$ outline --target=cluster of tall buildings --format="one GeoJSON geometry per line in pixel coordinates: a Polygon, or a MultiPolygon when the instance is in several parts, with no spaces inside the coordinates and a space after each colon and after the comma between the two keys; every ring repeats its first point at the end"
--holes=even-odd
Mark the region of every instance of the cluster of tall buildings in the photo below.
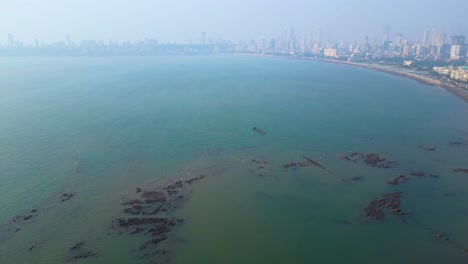
{"type": "Polygon", "coordinates": [[[376,38],[370,39],[367,35],[360,41],[334,41],[323,37],[323,32],[319,30],[310,31],[302,35],[298,35],[292,27],[289,31],[284,30],[275,38],[260,38],[234,42],[223,40],[212,41],[204,32],[200,33],[200,40],[193,44],[191,40],[188,44],[160,43],[154,39],[148,39],[136,42],[107,42],[91,40],[84,40],[76,45],[68,35],[66,40],[47,45],[35,39],[34,45],[25,45],[15,40],[12,34],[8,34],[8,45],[0,46],[0,50],[5,49],[52,49],[66,51],[73,51],[80,54],[92,51],[106,52],[106,54],[153,54],[152,51],[159,50],[163,47],[167,51],[205,51],[251,53],[312,54],[317,56],[332,57],[361,57],[365,56],[414,57],[421,59],[442,60],[456,60],[468,58],[468,47],[465,43],[465,35],[454,35],[448,40],[445,33],[432,29],[424,30],[421,41],[411,42],[401,33],[392,36],[389,25],[384,25],[382,39],[376,38]]]}
{"type": "Polygon", "coordinates": [[[433,29],[426,29],[423,33],[422,41],[411,42],[404,37],[400,32],[392,38],[389,25],[385,25],[383,29],[383,35],[381,40],[375,39],[371,41],[367,35],[362,41],[346,42],[348,41],[328,41],[323,39],[320,31],[310,32],[305,36],[297,36],[292,28],[289,33],[285,31],[276,38],[268,40],[263,38],[258,40],[241,41],[237,43],[235,50],[239,52],[277,52],[294,54],[307,53],[318,54],[327,57],[354,56],[359,56],[373,54],[392,57],[398,56],[403,57],[417,57],[435,60],[442,60],[449,59],[456,60],[468,58],[468,47],[465,43],[465,36],[459,35],[452,36],[448,41],[444,32],[439,32],[433,29]]]}

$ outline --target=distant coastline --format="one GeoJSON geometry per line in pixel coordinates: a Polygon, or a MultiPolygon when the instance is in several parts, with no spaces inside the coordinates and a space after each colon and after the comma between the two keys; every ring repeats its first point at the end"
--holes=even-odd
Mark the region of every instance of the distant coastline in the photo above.
{"type": "Polygon", "coordinates": [[[444,83],[438,80],[428,77],[410,73],[384,68],[375,65],[369,64],[364,64],[333,60],[323,59],[318,59],[318,61],[326,62],[331,63],[342,64],[354,66],[371,69],[392,74],[413,79],[425,84],[436,86],[442,88],[455,95],[463,100],[468,103],[468,91],[458,87],[444,83]]]}
{"type": "MultiPolygon", "coordinates": [[[[322,59],[302,57],[285,56],[285,58],[308,60],[347,65],[365,68],[375,70],[416,80],[422,83],[442,88],[458,97],[467,103],[468,103],[468,91],[453,85],[447,84],[440,81],[436,79],[425,76],[390,69],[381,67],[381,66],[370,64],[357,63],[327,59],[322,59]]],[[[279,56],[264,54],[243,54],[241,55],[248,56],[277,57],[281,57],[279,56]]]]}

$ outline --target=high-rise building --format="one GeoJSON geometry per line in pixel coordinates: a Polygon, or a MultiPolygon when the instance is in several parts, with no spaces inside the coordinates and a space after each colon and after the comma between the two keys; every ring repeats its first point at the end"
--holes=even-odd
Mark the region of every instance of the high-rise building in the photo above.
{"type": "Polygon", "coordinates": [[[13,47],[15,43],[14,42],[14,38],[12,33],[10,33],[8,34],[9,46],[13,47]]]}
{"type": "Polygon", "coordinates": [[[445,33],[443,32],[441,33],[437,36],[436,43],[437,46],[443,46],[445,42],[445,33]]]}
{"type": "Polygon", "coordinates": [[[419,44],[421,43],[417,44],[414,46],[415,50],[415,53],[418,57],[421,53],[421,44],[419,44]]]}
{"type": "Polygon", "coordinates": [[[305,51],[305,39],[306,38],[302,37],[301,49],[301,53],[304,53],[305,51]]]}
{"type": "Polygon", "coordinates": [[[459,35],[457,35],[452,37],[452,45],[464,45],[465,40],[465,36],[459,35]]]}
{"type": "Polygon", "coordinates": [[[390,51],[390,47],[392,44],[392,42],[390,41],[385,41],[383,45],[383,49],[385,52],[389,52],[390,51]]]}
{"type": "Polygon", "coordinates": [[[428,47],[430,46],[432,41],[431,37],[432,35],[430,34],[432,34],[430,29],[425,29],[422,43],[423,47],[428,47]]]}
{"type": "Polygon", "coordinates": [[[271,39],[270,42],[270,43],[269,47],[270,51],[275,51],[276,49],[276,41],[275,39],[271,39]]]}
{"type": "Polygon", "coordinates": [[[387,24],[385,26],[384,24],[383,33],[383,40],[382,44],[383,43],[390,40],[390,26],[391,25],[387,24]]]}
{"type": "Polygon", "coordinates": [[[320,43],[316,42],[313,44],[312,51],[312,52],[316,53],[320,51],[320,43]]]}
{"type": "Polygon", "coordinates": [[[403,54],[406,56],[408,56],[410,52],[410,46],[409,45],[405,45],[403,49],[403,54]]]}
{"type": "Polygon", "coordinates": [[[205,32],[201,32],[201,44],[204,45],[206,44],[206,33],[205,32]]]}
{"type": "Polygon", "coordinates": [[[403,39],[402,34],[398,33],[400,34],[397,34],[395,41],[395,45],[400,46],[404,45],[403,44],[403,39]]]}
{"type": "Polygon", "coordinates": [[[453,59],[459,59],[460,57],[461,45],[452,45],[451,47],[450,54],[450,58],[453,59]]]}

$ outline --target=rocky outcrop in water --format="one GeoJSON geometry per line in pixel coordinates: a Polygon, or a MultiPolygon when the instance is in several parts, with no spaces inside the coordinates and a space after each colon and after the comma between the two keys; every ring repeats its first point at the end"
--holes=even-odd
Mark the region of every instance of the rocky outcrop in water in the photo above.
{"type": "Polygon", "coordinates": [[[269,161],[259,158],[254,158],[249,156],[248,158],[244,158],[240,160],[243,162],[247,161],[249,162],[254,166],[248,171],[251,173],[257,173],[258,176],[265,176],[264,172],[262,171],[269,170],[268,167],[269,161]]]}
{"type": "Polygon", "coordinates": [[[371,167],[382,168],[386,169],[391,168],[396,165],[398,165],[396,161],[387,160],[386,158],[382,158],[379,153],[367,153],[367,154],[355,152],[351,152],[349,155],[345,155],[341,157],[341,159],[355,163],[363,163],[371,167]]]}
{"type": "Polygon", "coordinates": [[[394,192],[396,193],[387,194],[381,197],[373,199],[366,208],[364,208],[365,215],[376,220],[384,220],[384,215],[385,217],[384,210],[398,216],[403,216],[407,214],[400,209],[401,200],[400,202],[401,196],[401,192],[394,192]]]}
{"type": "Polygon", "coordinates": [[[69,259],[71,260],[88,259],[86,258],[97,257],[98,255],[98,253],[92,252],[87,250],[86,247],[85,243],[83,241],[76,244],[69,249],[70,257],[69,259]]]}
{"type": "Polygon", "coordinates": [[[364,177],[362,176],[358,176],[354,177],[343,179],[341,181],[349,183],[350,182],[355,182],[362,181],[364,177]]]}
{"type": "Polygon", "coordinates": [[[160,249],[160,244],[170,238],[170,232],[179,225],[183,224],[185,220],[174,218],[169,216],[188,199],[188,193],[192,185],[206,178],[204,173],[199,175],[193,175],[187,178],[177,180],[165,185],[149,190],[141,188],[136,192],[140,198],[131,199],[127,199],[121,204],[125,207],[122,213],[133,216],[129,217],[123,217],[113,220],[112,227],[119,235],[127,234],[128,235],[142,234],[150,238],[138,247],[142,251],[146,252],[143,256],[150,256],[166,254],[170,251],[160,249]]]}
{"type": "Polygon", "coordinates": [[[424,177],[425,175],[425,173],[421,172],[410,172],[409,175],[411,176],[420,177],[424,177]]]}
{"type": "Polygon", "coordinates": [[[418,147],[424,150],[429,152],[433,152],[437,150],[436,149],[435,147],[430,147],[420,146],[418,147]]]}
{"type": "Polygon", "coordinates": [[[468,174],[468,169],[461,168],[460,168],[453,169],[453,172],[458,173],[463,173],[468,174]]]}
{"type": "Polygon", "coordinates": [[[468,146],[466,143],[460,142],[451,142],[447,145],[452,146],[468,146]]]}
{"type": "Polygon", "coordinates": [[[392,180],[386,183],[392,185],[397,185],[406,183],[409,179],[410,178],[408,178],[403,175],[400,175],[398,176],[392,180]]]}
{"type": "Polygon", "coordinates": [[[326,168],[317,162],[305,156],[303,156],[303,159],[306,161],[300,162],[290,162],[283,165],[284,170],[285,169],[299,167],[308,167],[315,166],[320,168],[326,170],[326,168]]]}
{"type": "Polygon", "coordinates": [[[66,193],[62,194],[62,196],[60,198],[62,202],[67,201],[74,197],[76,194],[76,192],[72,192],[74,193],[66,193]]]}

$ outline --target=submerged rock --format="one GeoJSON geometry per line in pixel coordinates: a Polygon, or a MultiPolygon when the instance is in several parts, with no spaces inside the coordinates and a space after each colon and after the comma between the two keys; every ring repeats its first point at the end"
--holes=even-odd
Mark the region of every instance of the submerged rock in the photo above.
{"type": "Polygon", "coordinates": [[[437,150],[436,149],[435,147],[428,147],[420,146],[418,147],[424,150],[429,152],[433,152],[437,150]]]}
{"type": "Polygon", "coordinates": [[[355,182],[360,181],[365,177],[361,176],[357,176],[355,177],[348,178],[346,179],[342,179],[342,181],[346,182],[350,181],[355,182]]]}
{"type": "Polygon", "coordinates": [[[468,174],[468,169],[462,168],[457,168],[452,170],[454,171],[452,172],[459,173],[463,173],[468,174]]]}
{"type": "Polygon", "coordinates": [[[417,177],[424,177],[426,174],[422,172],[410,172],[409,175],[417,177]]]}
{"type": "Polygon", "coordinates": [[[84,259],[97,256],[98,254],[93,252],[89,252],[91,251],[81,254],[77,255],[76,255],[72,258],[77,259],[84,259]]]}
{"type": "Polygon", "coordinates": [[[400,191],[395,193],[387,194],[381,197],[376,198],[370,202],[368,206],[364,208],[365,215],[374,219],[379,220],[384,220],[384,215],[383,208],[386,208],[392,213],[399,216],[403,216],[407,214],[400,209],[400,203],[401,195],[400,191]]]}
{"type": "Polygon", "coordinates": [[[349,155],[342,156],[341,159],[355,163],[357,163],[361,162],[371,167],[381,168],[385,168],[386,169],[391,168],[396,165],[398,165],[396,161],[387,160],[387,159],[381,157],[379,153],[367,153],[367,154],[355,152],[351,152],[349,155]]]}
{"type": "Polygon", "coordinates": [[[410,179],[402,175],[400,175],[398,176],[392,180],[386,183],[392,185],[397,185],[406,183],[406,182],[410,179]]]}
{"type": "Polygon", "coordinates": [[[452,146],[467,146],[467,144],[462,142],[451,142],[447,145],[452,146]]]}
{"type": "Polygon", "coordinates": [[[70,248],[70,251],[75,251],[80,250],[83,245],[84,245],[84,242],[80,242],[76,244],[70,248]]]}
{"type": "Polygon", "coordinates": [[[303,162],[293,162],[287,163],[283,165],[283,168],[287,169],[290,168],[301,167],[305,167],[316,166],[322,169],[326,170],[326,168],[317,162],[313,160],[308,157],[304,156],[302,156],[305,161],[303,162]]]}
{"type": "MultiPolygon", "coordinates": [[[[160,243],[168,239],[170,233],[175,227],[184,223],[184,219],[168,218],[168,212],[171,212],[182,205],[187,199],[186,193],[190,191],[192,185],[206,178],[206,174],[202,174],[178,180],[163,186],[159,186],[151,190],[139,191],[141,199],[128,199],[121,204],[125,206],[122,212],[133,217],[124,217],[118,218],[112,221],[112,227],[118,235],[126,234],[131,235],[139,234],[145,236],[149,236],[151,238],[137,248],[143,251],[150,251],[159,246],[160,243]]],[[[158,249],[154,252],[169,252],[167,251],[158,249]]],[[[148,256],[154,254],[154,253],[143,255],[148,256]]],[[[86,258],[86,254],[81,257],[86,258]]]]}
{"type": "Polygon", "coordinates": [[[62,194],[61,199],[62,202],[67,201],[74,197],[76,193],[76,192],[72,193],[68,193],[62,194]]]}

